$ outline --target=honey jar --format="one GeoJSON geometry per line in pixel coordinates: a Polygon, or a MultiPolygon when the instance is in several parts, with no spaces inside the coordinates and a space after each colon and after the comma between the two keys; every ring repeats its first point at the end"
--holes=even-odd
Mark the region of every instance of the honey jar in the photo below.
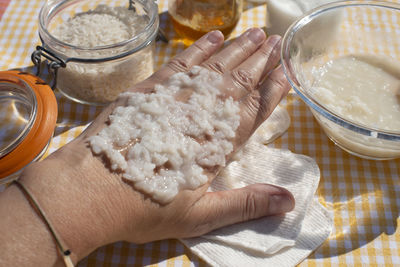
{"type": "Polygon", "coordinates": [[[173,27],[177,33],[182,39],[185,44],[189,45],[206,33],[215,30],[220,30],[226,38],[232,32],[239,20],[242,13],[243,0],[223,0],[219,1],[213,0],[174,0],[169,2],[168,11],[173,27]]]}

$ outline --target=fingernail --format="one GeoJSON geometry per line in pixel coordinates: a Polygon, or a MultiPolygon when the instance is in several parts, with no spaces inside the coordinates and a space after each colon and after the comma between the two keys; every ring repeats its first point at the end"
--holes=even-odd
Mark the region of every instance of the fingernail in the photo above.
{"type": "Polygon", "coordinates": [[[220,31],[216,30],[215,31],[209,32],[207,36],[207,40],[214,44],[221,42],[223,39],[224,38],[222,33],[220,31]]]}
{"type": "Polygon", "coordinates": [[[261,44],[264,40],[265,38],[265,34],[261,29],[257,28],[253,28],[248,31],[247,35],[250,40],[257,45],[261,44]]]}
{"type": "Polygon", "coordinates": [[[288,212],[294,209],[294,200],[292,196],[286,193],[281,193],[283,194],[270,195],[269,200],[268,208],[269,214],[278,214],[288,212]]]}

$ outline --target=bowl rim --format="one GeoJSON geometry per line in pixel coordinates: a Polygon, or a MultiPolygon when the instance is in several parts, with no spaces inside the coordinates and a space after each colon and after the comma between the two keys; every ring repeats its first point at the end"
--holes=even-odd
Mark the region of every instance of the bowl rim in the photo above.
{"type": "Polygon", "coordinates": [[[363,125],[346,119],[336,114],[306,95],[304,90],[294,74],[293,67],[290,62],[290,44],[298,29],[305,25],[316,17],[322,13],[335,9],[353,7],[373,7],[388,8],[400,11],[400,4],[388,2],[376,1],[367,1],[354,0],[350,1],[340,1],[322,5],[305,13],[293,23],[291,25],[287,30],[282,40],[281,55],[281,62],[284,73],[291,86],[307,105],[329,120],[345,128],[367,136],[393,141],[400,141],[400,131],[389,131],[377,128],[369,127],[363,125]]]}

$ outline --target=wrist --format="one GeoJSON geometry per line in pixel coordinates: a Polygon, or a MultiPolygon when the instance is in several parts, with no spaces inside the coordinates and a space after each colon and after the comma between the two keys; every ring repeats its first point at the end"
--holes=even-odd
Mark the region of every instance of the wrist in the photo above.
{"type": "Polygon", "coordinates": [[[0,194],[0,218],[0,249],[1,253],[0,262],[0,266],[62,266],[62,262],[52,237],[41,219],[33,209],[25,197],[22,191],[17,188],[17,186],[11,185],[5,191],[0,194]]]}
{"type": "Polygon", "coordinates": [[[67,249],[71,250],[71,259],[76,263],[95,249],[106,244],[114,241],[115,234],[113,231],[115,228],[114,221],[108,217],[110,206],[106,192],[101,190],[106,184],[111,185],[111,180],[99,181],[98,177],[104,177],[99,172],[103,170],[93,170],[91,161],[95,160],[89,151],[84,147],[80,147],[68,146],[55,153],[45,160],[31,165],[21,175],[20,180],[36,198],[60,238],[66,246],[67,249]],[[103,186],[99,185],[103,182],[103,186]]]}

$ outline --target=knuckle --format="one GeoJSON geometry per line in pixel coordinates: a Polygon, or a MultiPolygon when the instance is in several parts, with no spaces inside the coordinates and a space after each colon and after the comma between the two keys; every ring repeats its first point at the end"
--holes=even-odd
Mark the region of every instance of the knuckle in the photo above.
{"type": "Polygon", "coordinates": [[[239,48],[242,53],[244,53],[244,54],[246,58],[250,56],[251,52],[251,49],[249,44],[253,44],[253,43],[243,36],[242,36],[236,40],[233,44],[234,45],[238,48],[239,48]]]}
{"type": "Polygon", "coordinates": [[[194,42],[192,46],[202,55],[203,60],[204,60],[210,56],[210,51],[203,47],[202,43],[198,42],[194,42]]]}
{"type": "Polygon", "coordinates": [[[273,73],[270,77],[270,82],[271,80],[273,92],[272,93],[283,95],[285,91],[287,91],[290,87],[286,78],[282,75],[277,75],[273,73]]]}
{"type": "Polygon", "coordinates": [[[255,78],[253,73],[249,71],[241,69],[237,69],[239,70],[233,70],[231,73],[232,78],[235,84],[239,85],[238,86],[243,88],[247,90],[248,91],[252,91],[256,84],[255,78]]]}
{"type": "Polygon", "coordinates": [[[276,75],[273,73],[269,78],[268,82],[266,86],[265,90],[263,90],[260,108],[260,114],[265,118],[270,115],[275,107],[288,91],[290,87],[285,77],[281,75],[276,75]]]}
{"type": "Polygon", "coordinates": [[[260,49],[259,51],[264,55],[270,58],[279,58],[280,54],[280,49],[276,46],[271,47],[268,43],[265,43],[260,49]]]}
{"type": "Polygon", "coordinates": [[[213,62],[208,62],[204,64],[204,68],[205,67],[217,73],[222,74],[226,71],[226,66],[220,61],[217,61],[213,62]]]}
{"type": "Polygon", "coordinates": [[[273,103],[267,99],[266,103],[259,106],[258,113],[259,117],[263,118],[260,120],[262,121],[266,120],[273,111],[276,106],[277,105],[273,103]]]}
{"type": "Polygon", "coordinates": [[[246,105],[246,107],[245,112],[246,110],[248,114],[251,118],[255,116],[256,116],[259,111],[260,107],[260,98],[259,96],[251,95],[247,100],[245,103],[246,105]]]}
{"type": "Polygon", "coordinates": [[[258,217],[257,206],[257,198],[255,194],[253,193],[249,193],[246,195],[243,212],[242,216],[243,220],[247,220],[256,218],[258,217]]]}
{"type": "Polygon", "coordinates": [[[268,93],[262,96],[262,100],[260,100],[261,103],[258,111],[260,115],[263,119],[266,119],[272,112],[278,103],[280,98],[280,96],[276,94],[275,90],[270,90],[268,93]]]}
{"type": "Polygon", "coordinates": [[[189,70],[189,66],[188,62],[184,59],[180,58],[175,58],[173,59],[167,63],[167,66],[171,69],[176,72],[185,72],[189,70]]]}

